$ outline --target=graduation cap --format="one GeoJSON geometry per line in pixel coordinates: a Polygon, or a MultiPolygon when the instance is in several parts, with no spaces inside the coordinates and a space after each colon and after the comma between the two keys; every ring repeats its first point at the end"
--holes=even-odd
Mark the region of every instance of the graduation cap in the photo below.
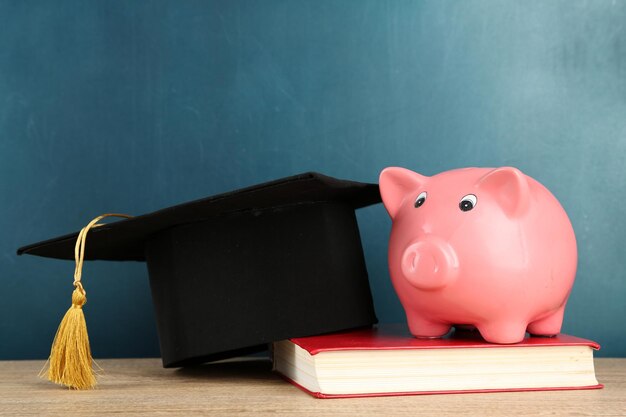
{"type": "Polygon", "coordinates": [[[272,341],[319,334],[372,325],[376,320],[354,209],[381,202],[378,185],[341,180],[315,173],[305,173],[179,205],[136,217],[115,215],[129,218],[111,223],[99,223],[102,217],[96,218],[79,232],[21,247],[17,253],[77,261],[72,305],[57,332],[51,355],[64,356],[50,365],[50,380],[76,388],[90,388],[96,380],[69,365],[70,357],[81,356],[91,372],[91,355],[88,344],[75,347],[87,337],[81,308],[86,300],[80,274],[83,260],[147,261],[162,358],[164,367],[178,367],[236,356],[262,350],[272,341]],[[66,379],[63,373],[76,375],[66,379]]]}

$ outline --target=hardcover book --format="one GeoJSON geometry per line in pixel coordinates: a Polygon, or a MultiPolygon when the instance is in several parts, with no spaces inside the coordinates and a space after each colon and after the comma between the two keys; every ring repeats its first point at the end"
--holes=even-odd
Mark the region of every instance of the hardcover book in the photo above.
{"type": "Polygon", "coordinates": [[[321,398],[502,391],[588,389],[603,388],[596,379],[593,361],[593,351],[599,349],[599,345],[592,341],[563,334],[552,337],[528,337],[519,344],[504,345],[485,342],[476,331],[456,331],[450,336],[440,339],[418,339],[409,334],[404,325],[381,325],[374,328],[280,341],[273,344],[273,366],[275,371],[309,394],[321,398]]]}

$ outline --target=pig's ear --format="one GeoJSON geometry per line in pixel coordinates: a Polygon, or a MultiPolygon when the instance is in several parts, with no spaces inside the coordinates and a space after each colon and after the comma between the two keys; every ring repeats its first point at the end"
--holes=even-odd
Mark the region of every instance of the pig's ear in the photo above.
{"type": "Polygon", "coordinates": [[[524,174],[516,168],[508,167],[503,167],[492,170],[481,178],[478,185],[480,189],[485,191],[492,195],[495,200],[499,203],[506,215],[512,218],[518,217],[524,214],[528,207],[530,198],[530,192],[528,182],[524,174]]]}
{"type": "Polygon", "coordinates": [[[379,182],[380,191],[383,203],[389,214],[393,220],[404,199],[411,192],[425,183],[427,177],[421,175],[417,173],[407,169],[396,167],[387,167],[380,173],[379,182]]]}

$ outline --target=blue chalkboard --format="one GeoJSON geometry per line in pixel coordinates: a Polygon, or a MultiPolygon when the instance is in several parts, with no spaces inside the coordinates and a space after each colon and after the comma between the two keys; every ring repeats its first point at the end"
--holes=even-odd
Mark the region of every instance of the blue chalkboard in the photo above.
{"type": "MultiPolygon", "coordinates": [[[[621,329],[626,312],[626,281],[624,259],[626,168],[626,2],[602,1],[316,1],[299,0],[146,2],[66,1],[0,1],[0,359],[45,358],[60,318],[70,303],[73,263],[15,255],[16,247],[78,229],[95,215],[111,211],[139,214],[197,198],[301,172],[316,171],[343,178],[375,183],[382,167],[403,166],[428,175],[459,166],[516,166],[545,184],[559,198],[571,218],[579,244],[579,269],[562,330],[601,342],[604,356],[626,356],[626,334],[621,329]]],[[[157,356],[159,351],[145,266],[137,263],[94,263],[87,264],[83,278],[90,298],[86,311],[95,357],[157,356]]],[[[358,216],[378,317],[385,323],[405,320],[389,280],[385,256],[390,223],[382,205],[361,210],[358,216]]]]}

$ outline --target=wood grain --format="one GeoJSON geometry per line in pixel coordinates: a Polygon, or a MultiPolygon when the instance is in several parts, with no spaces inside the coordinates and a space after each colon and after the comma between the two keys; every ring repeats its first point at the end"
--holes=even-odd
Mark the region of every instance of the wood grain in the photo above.
{"type": "Polygon", "coordinates": [[[182,369],[162,369],[160,359],[131,359],[98,361],[105,371],[97,389],[92,391],[71,391],[37,378],[37,373],[43,365],[43,361],[0,361],[0,416],[81,416],[98,415],[135,416],[258,415],[334,415],[398,415],[485,416],[508,415],[543,416],[567,415],[586,416],[626,416],[626,359],[595,359],[598,380],[606,386],[601,390],[556,391],[476,394],[433,395],[322,400],[313,398],[287,383],[271,371],[269,360],[255,360],[210,364],[199,367],[182,369]]]}

